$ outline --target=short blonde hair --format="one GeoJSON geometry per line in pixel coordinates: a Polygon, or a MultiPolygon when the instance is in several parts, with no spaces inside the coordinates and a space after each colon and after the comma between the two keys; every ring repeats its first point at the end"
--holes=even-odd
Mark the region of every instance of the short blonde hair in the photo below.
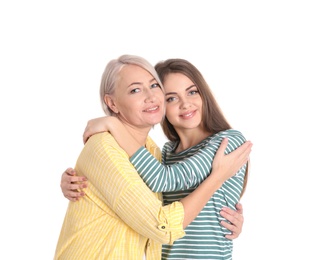
{"type": "Polygon", "coordinates": [[[102,76],[100,87],[100,94],[101,104],[104,111],[106,115],[113,115],[114,113],[107,105],[104,100],[104,96],[108,94],[112,95],[115,91],[116,85],[116,81],[121,70],[125,65],[135,65],[139,66],[150,73],[160,85],[163,90],[163,86],[154,67],[145,59],[139,56],[133,55],[123,55],[118,58],[112,60],[107,64],[102,76]]]}

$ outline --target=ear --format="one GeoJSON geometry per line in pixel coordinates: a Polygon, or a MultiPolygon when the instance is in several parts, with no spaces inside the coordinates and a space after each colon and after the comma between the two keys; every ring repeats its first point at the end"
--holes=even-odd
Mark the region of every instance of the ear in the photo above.
{"type": "Polygon", "coordinates": [[[120,113],[119,112],[117,107],[112,96],[110,95],[105,95],[104,97],[104,101],[111,110],[116,114],[120,113]]]}

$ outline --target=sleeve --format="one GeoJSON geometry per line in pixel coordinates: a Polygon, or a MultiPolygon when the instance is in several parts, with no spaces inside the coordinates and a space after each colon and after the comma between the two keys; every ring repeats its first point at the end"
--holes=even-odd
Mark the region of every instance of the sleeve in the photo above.
{"type": "Polygon", "coordinates": [[[140,234],[151,239],[164,243],[171,244],[177,239],[185,235],[183,228],[184,211],[182,203],[176,202],[166,206],[162,206],[162,202],[146,185],[142,180],[133,166],[129,161],[128,155],[121,149],[110,134],[106,133],[100,133],[91,137],[85,146],[77,161],[77,166],[93,185],[96,191],[96,202],[100,208],[102,203],[106,205],[113,210],[113,212],[129,226],[140,234]]]}
{"type": "Polygon", "coordinates": [[[150,188],[153,192],[166,192],[182,190],[197,187],[211,172],[213,159],[222,141],[226,136],[229,140],[225,153],[227,154],[233,151],[243,144],[246,141],[243,135],[237,130],[228,130],[216,134],[204,147],[200,149],[194,154],[192,156],[170,165],[164,165],[157,160],[142,146],[130,159],[131,162],[137,170],[139,174],[144,181],[150,188]]]}

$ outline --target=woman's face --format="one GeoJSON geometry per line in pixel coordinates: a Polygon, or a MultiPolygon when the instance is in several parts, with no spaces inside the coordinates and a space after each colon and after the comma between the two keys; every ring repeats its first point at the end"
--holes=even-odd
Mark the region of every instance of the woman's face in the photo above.
{"type": "Polygon", "coordinates": [[[170,73],[165,77],[163,85],[165,89],[166,111],[166,116],[169,121],[174,127],[176,131],[189,129],[193,129],[201,126],[202,116],[202,99],[195,84],[187,77],[183,74],[179,73],[170,73]]]}
{"type": "Polygon", "coordinates": [[[125,65],[119,73],[119,78],[117,79],[115,92],[112,97],[114,105],[118,112],[117,116],[125,123],[129,125],[141,128],[150,127],[158,123],[162,120],[164,113],[164,94],[158,83],[150,73],[141,67],[134,65],[125,65]]]}

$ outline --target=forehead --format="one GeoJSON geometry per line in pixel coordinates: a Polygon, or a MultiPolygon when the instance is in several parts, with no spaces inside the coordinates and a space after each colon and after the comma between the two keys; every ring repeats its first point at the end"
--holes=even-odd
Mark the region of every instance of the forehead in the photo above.
{"type": "Polygon", "coordinates": [[[164,79],[164,80],[163,84],[166,92],[176,92],[180,90],[183,90],[194,84],[190,78],[181,73],[169,73],[164,79]]]}
{"type": "Polygon", "coordinates": [[[140,83],[153,80],[153,77],[148,71],[137,65],[127,64],[120,70],[119,74],[119,78],[118,82],[121,83],[126,84],[127,86],[135,82],[139,82],[140,83]]]}

